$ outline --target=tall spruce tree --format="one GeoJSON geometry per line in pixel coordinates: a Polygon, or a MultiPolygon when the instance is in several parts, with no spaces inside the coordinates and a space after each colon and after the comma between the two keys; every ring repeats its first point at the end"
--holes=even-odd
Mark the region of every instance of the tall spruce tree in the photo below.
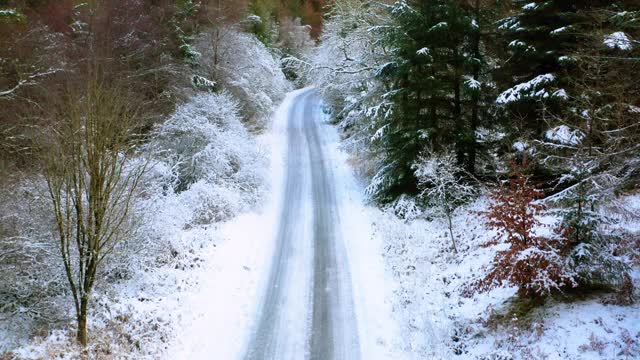
{"type": "Polygon", "coordinates": [[[391,89],[385,96],[392,104],[392,109],[378,125],[379,129],[374,137],[382,158],[380,170],[373,180],[368,190],[374,199],[381,202],[389,202],[403,194],[415,194],[417,190],[417,182],[411,166],[425,146],[438,147],[445,144],[444,138],[452,136],[451,124],[444,121],[445,113],[450,113],[450,102],[447,98],[448,90],[444,74],[448,71],[443,59],[446,55],[444,48],[447,44],[443,35],[447,33],[449,25],[445,22],[441,2],[428,0],[417,2],[400,1],[389,7],[391,16],[396,24],[385,35],[385,39],[394,51],[395,61],[382,66],[379,73],[384,82],[388,82],[391,89]]]}
{"type": "Polygon", "coordinates": [[[394,51],[395,61],[384,65],[379,72],[381,79],[388,83],[391,90],[383,97],[392,103],[391,108],[376,124],[379,129],[374,138],[382,159],[379,171],[368,190],[376,201],[389,202],[404,194],[413,195],[417,192],[417,182],[411,168],[420,153],[426,149],[433,153],[452,149],[456,155],[457,165],[466,167],[470,173],[474,173],[477,149],[476,131],[481,122],[481,109],[483,101],[482,80],[485,63],[482,55],[479,24],[480,4],[449,0],[429,0],[425,1],[400,1],[388,7],[396,26],[388,27],[384,39],[394,51]]]}
{"type": "Polygon", "coordinates": [[[556,73],[556,85],[566,89],[566,97],[562,103],[564,108],[546,111],[543,118],[547,127],[538,137],[539,162],[550,170],[552,175],[563,174],[576,163],[589,164],[596,167],[593,173],[597,175],[607,172],[615,177],[633,167],[628,161],[632,159],[631,153],[638,150],[637,114],[633,111],[640,96],[640,88],[635,80],[627,75],[640,69],[639,48],[633,39],[640,37],[640,5],[631,1],[592,1],[574,3],[574,16],[564,16],[574,21],[563,30],[575,41],[563,47],[563,53],[556,60],[563,68],[556,73]]]}
{"type": "Polygon", "coordinates": [[[495,96],[495,86],[493,82],[491,62],[497,57],[497,37],[493,25],[503,12],[505,7],[500,0],[458,0],[459,4],[472,24],[467,30],[464,46],[464,51],[466,64],[463,87],[463,114],[466,118],[468,128],[463,139],[465,144],[465,169],[467,173],[484,175],[487,171],[486,161],[489,148],[494,146],[495,139],[479,136],[479,134],[494,131],[497,124],[492,113],[495,96]],[[486,166],[478,165],[479,162],[486,166]]]}

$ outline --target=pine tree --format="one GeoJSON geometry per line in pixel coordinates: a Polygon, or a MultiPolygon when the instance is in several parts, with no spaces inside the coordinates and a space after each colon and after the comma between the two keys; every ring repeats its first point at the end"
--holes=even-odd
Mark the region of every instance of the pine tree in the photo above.
{"type": "Polygon", "coordinates": [[[495,96],[495,87],[491,76],[492,68],[491,62],[496,56],[496,36],[494,30],[494,24],[504,10],[500,1],[463,0],[458,2],[471,23],[467,30],[463,51],[466,58],[466,63],[463,87],[464,103],[465,107],[463,115],[467,118],[468,131],[464,132],[465,170],[470,174],[487,171],[482,166],[478,167],[478,162],[484,160],[489,144],[478,137],[479,132],[489,130],[495,131],[496,122],[494,117],[491,113],[495,96]]]}
{"type": "Polygon", "coordinates": [[[575,46],[578,38],[574,26],[581,20],[576,12],[580,3],[561,0],[546,0],[522,1],[512,1],[518,9],[515,15],[502,19],[499,23],[499,30],[502,34],[505,51],[503,64],[495,74],[496,79],[503,90],[496,101],[505,111],[505,116],[512,122],[516,119],[520,120],[520,124],[514,124],[520,134],[539,139],[547,127],[545,120],[548,112],[559,115],[566,109],[567,89],[567,77],[571,70],[571,62],[567,56],[575,46]]]}
{"type": "MultiPolygon", "coordinates": [[[[570,162],[592,163],[596,175],[605,173],[618,178],[621,183],[627,181],[632,174],[639,169],[638,164],[634,164],[634,155],[640,148],[640,128],[638,124],[637,117],[640,112],[637,101],[640,97],[640,87],[634,77],[628,75],[637,71],[640,57],[640,45],[632,39],[640,39],[640,4],[620,2],[615,4],[604,4],[581,10],[581,14],[586,20],[580,28],[582,42],[569,56],[575,64],[575,70],[569,82],[569,86],[575,94],[569,101],[573,111],[563,118],[563,124],[573,132],[580,134],[580,140],[572,148],[561,151],[557,148],[546,149],[549,155],[561,155],[570,162]]],[[[559,172],[567,168],[567,161],[555,161],[559,172]]]]}
{"type": "Polygon", "coordinates": [[[380,77],[389,84],[390,90],[383,97],[392,103],[390,114],[377,124],[378,132],[375,136],[383,160],[379,171],[368,190],[374,199],[383,202],[391,201],[403,194],[415,195],[417,191],[417,181],[411,169],[420,152],[427,147],[438,153],[453,144],[458,166],[467,162],[469,144],[475,139],[475,133],[469,125],[468,117],[464,116],[464,86],[476,83],[464,81],[474,60],[470,60],[467,49],[467,39],[474,30],[473,20],[457,1],[409,1],[401,1],[389,7],[391,16],[397,26],[386,33],[385,40],[394,50],[395,61],[387,64],[379,70],[380,77]]]}
{"type": "Polygon", "coordinates": [[[547,119],[552,127],[543,133],[543,138],[538,141],[539,162],[559,178],[556,189],[562,192],[576,192],[576,187],[587,187],[583,191],[587,191],[592,202],[598,203],[611,196],[614,190],[623,186],[639,172],[640,166],[635,159],[635,154],[640,148],[640,130],[637,119],[640,109],[635,104],[640,96],[640,88],[634,78],[627,75],[637,70],[640,48],[632,40],[640,36],[640,5],[629,2],[593,2],[587,7],[578,8],[576,17],[582,21],[573,25],[573,31],[580,40],[565,57],[565,61],[571,63],[572,71],[567,73],[566,86],[570,95],[566,102],[569,111],[552,115],[547,119]]]}
{"type": "Polygon", "coordinates": [[[580,287],[587,289],[597,288],[617,291],[624,290],[634,286],[628,283],[628,266],[614,254],[614,244],[620,240],[602,232],[602,226],[611,222],[599,212],[599,205],[606,200],[611,200],[612,192],[610,184],[605,183],[607,176],[598,173],[597,162],[576,163],[562,179],[572,185],[548,199],[561,206],[557,212],[562,217],[556,232],[563,240],[567,249],[567,258],[576,275],[575,280],[580,287]]]}
{"type": "Polygon", "coordinates": [[[424,141],[428,138],[432,141],[437,135],[437,110],[436,99],[441,97],[443,90],[443,83],[435,76],[439,69],[434,57],[436,55],[433,36],[429,36],[429,30],[436,31],[438,22],[436,7],[433,1],[422,1],[419,8],[412,6],[407,1],[400,1],[389,7],[390,16],[397,25],[385,34],[385,41],[394,48],[394,61],[382,66],[378,73],[391,90],[384,95],[392,104],[392,110],[377,124],[378,130],[374,136],[374,145],[378,148],[382,162],[378,172],[367,190],[372,198],[380,202],[388,202],[405,193],[413,194],[417,192],[417,181],[411,169],[413,163],[422,149],[424,141]]]}
{"type": "Polygon", "coordinates": [[[263,43],[270,44],[272,41],[272,29],[275,23],[278,19],[278,13],[277,2],[273,0],[252,0],[249,5],[249,10],[251,14],[258,17],[258,18],[251,22],[251,30],[263,43]]]}

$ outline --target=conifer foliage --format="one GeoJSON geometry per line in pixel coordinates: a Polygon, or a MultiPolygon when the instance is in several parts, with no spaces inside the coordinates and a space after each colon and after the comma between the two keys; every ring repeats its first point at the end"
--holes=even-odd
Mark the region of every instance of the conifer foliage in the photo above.
{"type": "Polygon", "coordinates": [[[457,166],[465,167],[470,173],[475,173],[476,143],[476,131],[479,124],[480,91],[482,87],[479,70],[483,65],[479,48],[479,6],[464,6],[460,1],[400,1],[386,7],[389,16],[397,26],[387,27],[382,31],[384,41],[392,46],[392,60],[379,67],[378,73],[380,81],[386,84],[388,90],[382,97],[391,104],[382,118],[378,118],[375,125],[378,129],[373,144],[378,150],[382,159],[379,171],[373,180],[369,191],[373,198],[381,203],[390,202],[404,194],[415,195],[417,191],[417,180],[411,169],[419,154],[427,148],[438,154],[451,147],[455,154],[457,166]]]}
{"type": "Polygon", "coordinates": [[[511,115],[525,120],[522,128],[539,134],[544,130],[543,111],[560,112],[568,93],[563,87],[566,83],[566,75],[572,70],[571,61],[567,56],[570,49],[576,46],[577,32],[573,24],[579,21],[575,2],[542,0],[530,2],[514,2],[517,8],[516,14],[500,20],[498,28],[502,35],[500,40],[505,48],[508,59],[496,73],[496,79],[507,88],[497,99],[497,103],[505,107],[511,115]]]}
{"type": "Polygon", "coordinates": [[[633,76],[640,68],[640,4],[636,1],[579,1],[539,0],[486,1],[426,0],[370,1],[338,0],[327,22],[320,50],[332,55],[315,57],[317,84],[342,127],[363,174],[371,180],[366,192],[374,203],[388,207],[401,217],[410,218],[427,206],[449,219],[457,206],[466,201],[477,188],[469,179],[492,183],[494,179],[511,179],[491,194],[492,205],[486,215],[489,227],[499,232],[493,243],[509,246],[498,251],[488,275],[476,284],[475,291],[484,291],[503,284],[517,285],[520,296],[543,296],[555,290],[575,286],[613,290],[627,283],[629,270],[615,251],[620,241],[604,232],[607,221],[600,206],[638,185],[640,170],[637,154],[640,147],[640,86],[633,76]],[[557,219],[556,232],[541,225],[540,217],[546,213],[557,219]],[[510,161],[528,159],[527,176],[520,164],[509,171],[510,161]],[[364,8],[371,17],[360,21],[364,8]],[[454,196],[465,188],[463,201],[454,196]],[[539,189],[531,184],[534,177],[539,189]]]}
{"type": "MultiPolygon", "coordinates": [[[[345,128],[370,134],[369,139],[356,139],[366,147],[373,169],[366,169],[371,181],[367,191],[372,200],[380,204],[393,204],[401,198],[414,197],[421,191],[411,168],[424,150],[429,148],[435,155],[452,148],[458,165],[471,174],[486,178],[504,175],[508,160],[528,153],[535,175],[549,184],[558,184],[568,166],[577,160],[599,164],[591,176],[607,173],[626,182],[638,172],[638,162],[630,162],[630,155],[638,146],[637,108],[638,82],[620,75],[637,72],[640,31],[640,6],[632,1],[607,2],[525,1],[475,1],[403,0],[384,3],[365,1],[357,6],[373,14],[365,35],[361,26],[347,26],[357,23],[357,16],[346,17],[339,11],[354,1],[341,0],[334,6],[327,25],[321,50],[331,51],[343,42],[348,69],[329,60],[319,66],[319,85],[324,92],[334,91],[336,83],[353,85],[347,97],[331,94],[329,101],[338,118],[346,118],[345,128]],[[367,51],[360,55],[353,50],[366,45],[367,51]],[[327,68],[334,71],[327,77],[327,68]]],[[[564,183],[547,192],[561,191],[572,184],[564,183]]]]}

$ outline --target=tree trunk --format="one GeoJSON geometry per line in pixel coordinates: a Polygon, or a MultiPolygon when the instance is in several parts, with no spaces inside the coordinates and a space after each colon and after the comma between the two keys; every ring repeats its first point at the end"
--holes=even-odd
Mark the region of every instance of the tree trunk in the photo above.
{"type": "MultiPolygon", "coordinates": [[[[473,93],[472,98],[472,112],[471,117],[468,150],[467,167],[467,172],[475,176],[475,169],[477,149],[476,134],[479,121],[479,94],[481,90],[473,93]]],[[[480,47],[481,35],[479,27],[473,37],[473,50],[475,61],[473,63],[473,79],[479,82],[480,74],[480,64],[481,56],[480,47]]],[[[478,0],[476,0],[474,4],[474,13],[478,28],[480,25],[480,5],[478,0]]]]}
{"type": "Polygon", "coordinates": [[[87,325],[87,319],[88,297],[83,295],[81,299],[80,310],[77,316],[78,326],[77,337],[77,341],[84,347],[88,344],[87,325]]]}
{"type": "Polygon", "coordinates": [[[449,232],[452,243],[452,246],[455,254],[457,254],[458,253],[456,243],[453,234],[452,230],[453,226],[452,224],[451,213],[447,213],[447,216],[449,228],[449,232]]]}
{"type": "Polygon", "coordinates": [[[462,117],[461,80],[461,65],[459,61],[459,52],[457,46],[453,50],[454,61],[455,61],[452,85],[454,93],[454,109],[453,116],[455,136],[456,155],[457,165],[463,165],[465,158],[465,142],[463,134],[464,130],[464,121],[462,117]]]}

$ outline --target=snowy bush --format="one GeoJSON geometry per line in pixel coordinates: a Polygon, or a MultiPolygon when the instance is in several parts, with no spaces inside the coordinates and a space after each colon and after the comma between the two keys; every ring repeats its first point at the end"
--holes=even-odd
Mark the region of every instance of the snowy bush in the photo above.
{"type": "Polygon", "coordinates": [[[59,251],[55,242],[51,238],[50,226],[52,218],[44,196],[44,187],[37,177],[19,177],[10,181],[2,181],[0,192],[0,335],[6,331],[7,337],[0,341],[0,354],[4,347],[13,345],[25,337],[31,336],[36,329],[54,325],[65,319],[67,315],[64,301],[60,301],[67,283],[59,259],[59,251]]]}
{"type": "Polygon", "coordinates": [[[536,230],[541,224],[539,219],[546,207],[535,201],[543,197],[543,192],[534,187],[529,176],[525,175],[520,165],[513,163],[513,170],[508,185],[497,188],[491,195],[492,201],[484,215],[490,228],[497,230],[497,236],[486,245],[506,244],[506,248],[497,251],[488,274],[473,286],[475,291],[487,291],[500,286],[509,285],[518,287],[518,295],[525,298],[534,297],[543,297],[553,291],[576,286],[575,276],[564,255],[568,243],[560,237],[547,237],[536,234],[536,230]]]}
{"type": "Polygon", "coordinates": [[[227,220],[231,218],[241,210],[242,202],[241,196],[237,189],[228,188],[218,185],[213,185],[201,180],[192,185],[189,190],[180,195],[180,200],[192,206],[192,211],[191,224],[196,225],[204,225],[227,220]]]}
{"type": "Polygon", "coordinates": [[[449,152],[442,154],[423,154],[413,166],[418,183],[421,189],[419,196],[425,201],[427,205],[433,207],[447,219],[452,247],[455,253],[458,253],[453,233],[452,215],[457,208],[470,200],[476,194],[476,189],[472,186],[466,183],[462,177],[465,173],[464,169],[460,166],[456,164],[455,154],[449,152]]]}
{"type": "Polygon", "coordinates": [[[266,161],[241,121],[237,102],[227,93],[195,96],[191,101],[179,107],[171,118],[156,130],[156,137],[152,144],[157,155],[174,174],[177,181],[175,185],[176,192],[183,192],[198,184],[193,190],[202,195],[201,199],[202,203],[192,208],[200,208],[192,220],[198,223],[205,221],[222,220],[231,216],[246,205],[255,203],[261,196],[260,188],[262,179],[260,172],[266,161]],[[204,184],[217,194],[213,195],[203,188],[204,184]],[[212,206],[207,210],[200,207],[206,202],[212,206]],[[240,198],[228,192],[243,193],[240,198]]]}
{"type": "Polygon", "coordinates": [[[260,128],[264,127],[273,109],[284,97],[291,88],[282,71],[277,56],[253,35],[240,32],[234,29],[225,29],[217,39],[212,33],[204,33],[197,39],[196,46],[198,51],[202,53],[201,65],[219,86],[230,92],[239,102],[239,109],[245,120],[249,120],[249,124],[260,128]],[[216,42],[216,46],[210,45],[216,42]]]}

